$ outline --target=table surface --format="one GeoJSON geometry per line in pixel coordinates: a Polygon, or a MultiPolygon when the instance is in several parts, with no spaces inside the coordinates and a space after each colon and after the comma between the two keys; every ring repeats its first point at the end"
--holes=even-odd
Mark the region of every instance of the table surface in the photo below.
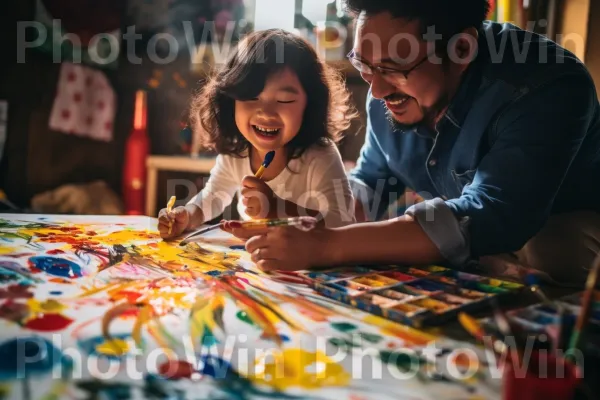
{"type": "Polygon", "coordinates": [[[351,399],[495,399],[501,397],[499,372],[487,356],[458,326],[420,331],[348,307],[321,296],[309,288],[282,275],[263,275],[236,246],[240,244],[236,239],[215,231],[201,243],[178,248],[177,242],[164,242],[156,232],[156,220],[148,217],[5,214],[0,216],[0,351],[7,361],[0,363],[0,384],[7,398],[19,399],[62,398],[88,398],[93,394],[112,398],[126,392],[132,397],[227,398],[250,399],[278,398],[351,399]]]}

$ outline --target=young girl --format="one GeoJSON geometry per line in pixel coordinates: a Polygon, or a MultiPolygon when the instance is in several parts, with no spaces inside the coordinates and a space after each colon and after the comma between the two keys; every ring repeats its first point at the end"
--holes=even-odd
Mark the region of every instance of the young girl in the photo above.
{"type": "Polygon", "coordinates": [[[234,194],[238,193],[238,211],[242,219],[259,218],[282,218],[305,215],[314,216],[322,220],[327,227],[338,227],[355,222],[353,199],[336,143],[356,115],[342,81],[319,58],[310,44],[300,37],[282,30],[272,29],[253,33],[244,38],[224,66],[207,83],[192,103],[192,126],[202,137],[205,146],[217,151],[216,164],[205,187],[184,207],[177,207],[169,213],[164,209],[159,212],[159,230],[163,239],[176,236],[187,230],[191,230],[219,216],[232,201],[234,194]],[[275,151],[275,157],[260,179],[254,176],[269,151],[275,151]]]}

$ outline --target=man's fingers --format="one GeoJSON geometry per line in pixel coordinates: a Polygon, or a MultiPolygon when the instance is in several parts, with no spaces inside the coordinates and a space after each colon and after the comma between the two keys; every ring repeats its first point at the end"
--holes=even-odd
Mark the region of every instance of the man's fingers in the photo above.
{"type": "Polygon", "coordinates": [[[261,260],[256,263],[259,269],[266,272],[271,271],[280,270],[281,268],[281,264],[278,260],[274,260],[270,259],[268,260],[261,260]]]}
{"type": "Polygon", "coordinates": [[[269,260],[276,259],[278,258],[273,248],[269,247],[264,247],[258,249],[251,253],[251,260],[256,263],[257,263],[262,260],[269,260]]]}
{"type": "Polygon", "coordinates": [[[269,243],[267,237],[266,232],[258,232],[255,230],[249,229],[245,230],[253,236],[246,242],[246,250],[251,254],[258,249],[267,247],[269,243]]]}

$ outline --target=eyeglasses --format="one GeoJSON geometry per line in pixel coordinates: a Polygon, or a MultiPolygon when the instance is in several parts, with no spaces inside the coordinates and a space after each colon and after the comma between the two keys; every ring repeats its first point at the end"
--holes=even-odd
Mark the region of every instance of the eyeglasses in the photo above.
{"type": "Polygon", "coordinates": [[[429,57],[429,55],[426,56],[413,66],[406,70],[402,70],[394,68],[379,66],[374,66],[355,57],[354,51],[351,51],[347,56],[351,64],[363,75],[372,75],[376,72],[384,79],[390,83],[400,85],[407,85],[409,74],[423,64],[429,57]]]}

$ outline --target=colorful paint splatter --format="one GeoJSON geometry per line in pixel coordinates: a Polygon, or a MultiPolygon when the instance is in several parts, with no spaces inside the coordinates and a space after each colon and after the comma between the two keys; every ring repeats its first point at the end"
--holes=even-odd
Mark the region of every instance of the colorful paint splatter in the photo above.
{"type": "Polygon", "coordinates": [[[260,398],[373,399],[500,398],[499,383],[480,348],[403,326],[342,305],[315,292],[291,275],[266,275],[255,268],[235,241],[216,232],[204,243],[192,243],[183,248],[159,239],[155,219],[143,217],[100,217],[6,214],[0,218],[0,359],[0,397],[20,399],[104,398],[256,399],[260,398]]]}

